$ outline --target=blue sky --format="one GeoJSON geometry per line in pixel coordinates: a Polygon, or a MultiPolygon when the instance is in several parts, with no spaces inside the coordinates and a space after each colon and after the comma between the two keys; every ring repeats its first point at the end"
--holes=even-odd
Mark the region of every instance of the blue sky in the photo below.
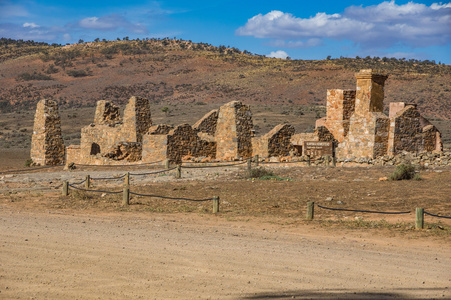
{"type": "Polygon", "coordinates": [[[295,59],[324,59],[328,56],[337,57],[369,56],[426,59],[451,65],[451,2],[415,1],[352,1],[348,0],[312,1],[273,1],[195,0],[185,1],[144,1],[130,0],[90,1],[84,0],[72,1],[50,0],[37,1],[29,0],[0,0],[0,37],[60,43],[73,43],[79,40],[92,41],[96,38],[113,40],[117,38],[174,37],[216,45],[226,45],[259,54],[282,58],[288,56],[295,59]]]}

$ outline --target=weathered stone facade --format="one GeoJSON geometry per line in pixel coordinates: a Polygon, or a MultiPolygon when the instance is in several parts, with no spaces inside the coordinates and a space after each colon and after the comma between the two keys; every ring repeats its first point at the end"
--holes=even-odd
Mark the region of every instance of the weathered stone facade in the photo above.
{"type": "Polygon", "coordinates": [[[249,106],[244,105],[238,101],[232,101],[222,106],[219,110],[218,119],[216,127],[215,137],[217,144],[216,158],[220,160],[234,160],[242,158],[247,158],[252,156],[252,146],[253,124],[251,111],[249,106]]]}
{"type": "Polygon", "coordinates": [[[168,160],[172,163],[181,164],[183,157],[209,157],[214,159],[216,155],[216,144],[217,143],[200,139],[195,130],[188,124],[184,124],[177,126],[167,134],[148,134],[144,136],[143,147],[143,162],[162,160],[168,160]]]}
{"type": "Polygon", "coordinates": [[[292,125],[284,124],[279,124],[269,132],[263,136],[259,137],[254,137],[252,140],[253,155],[258,155],[262,158],[276,157],[280,157],[294,155],[295,148],[291,142],[291,138],[295,131],[294,127],[292,125]]]}
{"type": "MultiPolygon", "coordinates": [[[[342,161],[370,161],[380,157],[393,156],[408,152],[442,151],[441,133],[430,122],[421,116],[415,105],[402,103],[391,103],[389,116],[383,115],[384,85],[387,76],[371,70],[362,70],[356,74],[357,84],[356,90],[331,89],[327,91],[327,116],[316,121],[315,133],[295,133],[293,126],[286,124],[278,125],[265,135],[254,138],[252,115],[250,107],[237,101],[232,101],[207,114],[192,126],[185,124],[174,127],[166,124],[152,125],[149,100],[138,97],[131,97],[125,109],[123,119],[119,113],[119,107],[104,100],[98,101],[93,123],[81,129],[81,144],[67,147],[66,165],[72,163],[93,165],[114,164],[136,164],[168,160],[173,163],[180,163],[184,160],[205,161],[215,160],[220,161],[240,160],[259,155],[262,159],[287,161],[296,160],[305,161],[304,142],[332,142],[335,156],[342,161]]],[[[36,114],[31,156],[35,163],[45,165],[62,163],[64,159],[64,151],[57,105],[54,101],[43,100],[38,105],[36,114]]]]}
{"type": "Polygon", "coordinates": [[[136,162],[141,160],[141,153],[136,153],[141,151],[142,147],[142,137],[151,127],[151,118],[149,100],[139,97],[131,97],[124,111],[124,115],[122,123],[119,114],[119,109],[116,105],[102,100],[97,102],[96,114],[93,123],[81,129],[81,138],[79,147],[68,147],[66,163],[75,162],[81,164],[117,164],[118,161],[126,162],[136,162]],[[135,144],[140,142],[140,145],[135,144]]]}
{"type": "Polygon", "coordinates": [[[34,124],[31,147],[30,156],[34,163],[38,165],[59,165],[64,163],[65,159],[65,149],[61,131],[61,122],[57,103],[55,101],[43,99],[38,102],[34,120],[34,124]]]}

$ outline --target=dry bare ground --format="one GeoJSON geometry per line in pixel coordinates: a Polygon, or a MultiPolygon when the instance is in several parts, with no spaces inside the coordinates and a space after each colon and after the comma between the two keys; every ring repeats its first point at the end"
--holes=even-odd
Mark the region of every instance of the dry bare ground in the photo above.
{"type": "MultiPolygon", "coordinates": [[[[451,176],[449,169],[431,169],[421,171],[423,181],[379,182],[378,178],[391,172],[394,168],[372,168],[272,167],[276,173],[290,181],[266,181],[242,179],[243,167],[209,169],[191,169],[183,172],[183,179],[175,180],[172,173],[166,176],[132,176],[132,189],[139,192],[181,197],[202,198],[213,195],[221,196],[221,212],[217,215],[211,215],[211,202],[195,203],[134,196],[129,207],[121,207],[121,197],[72,190],[69,197],[60,196],[61,179],[70,178],[73,183],[88,174],[93,176],[118,175],[124,170],[78,170],[74,172],[52,171],[1,176],[2,190],[0,197],[0,298],[9,299],[194,299],[450,299],[451,272],[450,221],[426,218],[426,229],[421,231],[412,230],[414,215],[376,216],[369,214],[318,210],[314,221],[305,221],[305,201],[310,200],[333,207],[396,211],[422,206],[433,212],[450,212],[451,176]]],[[[121,190],[121,181],[93,181],[95,189],[121,190]]],[[[147,172],[138,168],[132,172],[147,172]]]]}

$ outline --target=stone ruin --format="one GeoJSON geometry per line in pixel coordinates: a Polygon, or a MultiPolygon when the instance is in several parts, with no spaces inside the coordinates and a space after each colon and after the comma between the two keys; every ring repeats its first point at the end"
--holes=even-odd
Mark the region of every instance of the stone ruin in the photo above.
{"type": "Polygon", "coordinates": [[[356,90],[344,90],[336,89],[327,91],[327,116],[317,121],[317,127],[324,126],[333,135],[337,145],[336,154],[337,158],[368,158],[372,159],[387,155],[395,155],[403,152],[442,151],[441,135],[437,128],[420,115],[415,104],[408,104],[401,102],[394,102],[390,103],[389,117],[383,113],[384,89],[384,84],[388,76],[369,69],[363,70],[356,74],[357,84],[356,90]]]}
{"type": "Polygon", "coordinates": [[[34,120],[34,124],[31,147],[30,157],[35,165],[59,165],[65,163],[65,148],[62,136],[61,127],[61,121],[56,101],[43,99],[38,102],[34,120]]]}
{"type": "Polygon", "coordinates": [[[174,127],[166,124],[152,125],[149,101],[145,98],[131,97],[121,118],[118,106],[104,100],[98,101],[94,119],[94,123],[82,128],[80,145],[69,145],[65,151],[61,134],[60,121],[56,102],[48,100],[39,101],[36,113],[31,156],[34,162],[44,165],[67,163],[94,165],[137,164],[168,160],[178,164],[184,161],[194,161],[201,162],[242,160],[257,155],[263,159],[290,160],[295,159],[302,160],[305,153],[304,146],[306,142],[331,142],[335,147],[335,156],[339,159],[360,158],[371,159],[408,152],[415,153],[426,151],[442,151],[441,135],[437,128],[419,114],[416,105],[398,102],[390,103],[390,111],[388,116],[383,113],[384,85],[387,76],[372,70],[361,70],[357,75],[357,90],[345,90],[337,89],[327,90],[327,116],[316,121],[316,127],[314,133],[295,133],[294,127],[288,124],[279,124],[269,132],[262,136],[254,137],[253,122],[250,107],[237,101],[230,102],[208,113],[193,125],[183,124],[174,127]]]}

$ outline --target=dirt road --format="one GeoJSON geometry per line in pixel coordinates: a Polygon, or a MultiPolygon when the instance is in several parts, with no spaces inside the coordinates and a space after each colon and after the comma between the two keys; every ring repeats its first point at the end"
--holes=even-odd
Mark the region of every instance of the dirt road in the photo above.
{"type": "Polygon", "coordinates": [[[179,214],[154,214],[120,213],[98,214],[57,211],[41,212],[21,211],[4,206],[0,207],[0,298],[5,299],[214,299],[404,299],[451,299],[451,251],[448,244],[441,245],[431,239],[406,239],[383,237],[360,231],[327,231],[309,226],[287,227],[256,222],[229,222],[211,215],[179,214]]]}

